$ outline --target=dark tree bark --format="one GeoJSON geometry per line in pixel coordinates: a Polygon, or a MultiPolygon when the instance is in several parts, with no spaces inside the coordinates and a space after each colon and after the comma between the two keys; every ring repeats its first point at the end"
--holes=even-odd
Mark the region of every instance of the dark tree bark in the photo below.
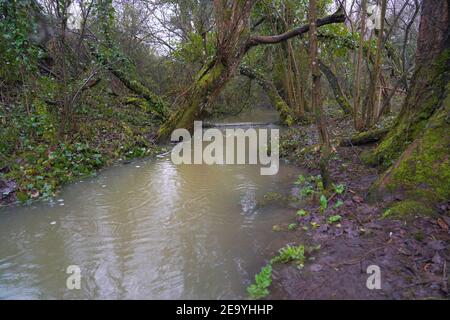
{"type": "Polygon", "coordinates": [[[362,0],[361,3],[361,15],[360,13],[361,29],[358,50],[356,65],[354,84],[354,109],[353,113],[354,119],[354,126],[356,130],[360,130],[362,127],[362,118],[361,97],[361,81],[362,75],[361,73],[362,69],[363,55],[364,45],[365,27],[367,4],[367,0],[362,0]]]}
{"type": "MultiPolygon", "coordinates": [[[[293,29],[279,35],[268,36],[264,36],[260,35],[250,37],[247,43],[248,48],[259,45],[264,44],[276,44],[285,41],[289,39],[306,33],[310,31],[310,24],[306,24],[293,29]]],[[[345,21],[345,15],[343,9],[339,8],[334,14],[320,19],[317,19],[316,24],[317,28],[328,24],[337,23],[341,23],[345,21]]]]}

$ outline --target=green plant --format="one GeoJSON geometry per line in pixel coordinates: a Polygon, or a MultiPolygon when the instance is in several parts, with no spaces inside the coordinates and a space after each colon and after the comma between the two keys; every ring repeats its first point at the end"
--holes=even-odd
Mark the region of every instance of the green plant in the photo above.
{"type": "Polygon", "coordinates": [[[327,222],[331,224],[337,222],[338,222],[342,220],[342,217],[339,215],[334,215],[329,217],[328,217],[327,221],[329,221],[327,222]]]}
{"type": "Polygon", "coordinates": [[[270,293],[268,289],[272,282],[272,265],[273,264],[269,263],[261,269],[259,273],[255,275],[255,283],[250,285],[247,289],[249,296],[254,299],[257,299],[265,297],[270,293]]]}
{"type": "Polygon", "coordinates": [[[291,231],[296,229],[297,228],[297,224],[296,223],[292,223],[288,225],[288,230],[290,230],[291,231]]]}
{"type": "MultiPolygon", "coordinates": [[[[268,288],[269,288],[272,282],[272,269],[273,263],[284,263],[295,262],[298,268],[302,268],[304,266],[305,256],[305,247],[302,245],[295,246],[287,245],[279,250],[278,254],[270,260],[269,263],[264,266],[259,273],[255,275],[255,282],[248,287],[247,286],[247,291],[250,297],[254,299],[257,299],[265,297],[270,293],[268,288]]],[[[320,245],[312,247],[308,247],[307,250],[308,254],[316,250],[320,250],[320,245]]]]}
{"type": "Polygon", "coordinates": [[[336,202],[333,206],[333,208],[336,208],[334,209],[338,208],[343,205],[343,201],[341,200],[340,200],[336,201],[336,202]]]}
{"type": "Polygon", "coordinates": [[[321,226],[316,222],[313,221],[310,223],[314,230],[315,229],[319,227],[321,226]]]}
{"type": "Polygon", "coordinates": [[[297,211],[296,215],[302,217],[307,216],[308,214],[308,212],[303,209],[301,209],[297,211]]]}
{"type": "Polygon", "coordinates": [[[340,184],[338,185],[333,185],[334,189],[336,193],[337,194],[341,194],[345,191],[346,187],[344,184],[340,184]]]}
{"type": "Polygon", "coordinates": [[[385,213],[383,213],[381,218],[384,219],[389,217],[392,213],[391,209],[388,209],[383,212],[385,213]]]}
{"type": "Polygon", "coordinates": [[[305,258],[305,249],[303,245],[296,246],[292,246],[288,245],[279,250],[279,254],[270,261],[273,263],[279,262],[282,263],[287,263],[293,261],[297,264],[298,267],[303,267],[303,265],[305,258]]]}
{"type": "Polygon", "coordinates": [[[299,185],[300,185],[304,183],[305,183],[306,180],[304,176],[303,175],[299,175],[297,179],[294,183],[294,184],[299,185]]]}
{"type": "Polygon", "coordinates": [[[36,4],[32,1],[11,1],[1,0],[0,5],[3,14],[0,20],[0,46],[2,54],[2,58],[0,62],[0,76],[2,79],[15,80],[24,76],[23,71],[34,71],[36,68],[36,62],[39,56],[42,55],[42,51],[39,47],[34,45],[30,38],[30,34],[34,33],[37,25],[36,14],[33,14],[36,9],[36,4]]]}
{"type": "Polygon", "coordinates": [[[326,197],[322,194],[320,197],[320,206],[321,212],[323,212],[327,209],[328,205],[328,201],[326,197]]]}
{"type": "Polygon", "coordinates": [[[314,193],[314,189],[313,186],[309,185],[306,186],[300,190],[300,195],[303,196],[308,196],[313,194],[314,193]]]}
{"type": "Polygon", "coordinates": [[[296,181],[293,183],[301,186],[299,193],[300,196],[304,197],[312,195],[315,193],[317,193],[321,194],[324,190],[323,183],[321,175],[314,176],[310,176],[306,178],[301,175],[300,175],[296,181]]]}

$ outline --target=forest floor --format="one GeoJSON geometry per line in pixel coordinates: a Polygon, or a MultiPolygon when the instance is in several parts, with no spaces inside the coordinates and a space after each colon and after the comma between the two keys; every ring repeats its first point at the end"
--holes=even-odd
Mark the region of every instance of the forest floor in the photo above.
{"type": "MultiPolygon", "coordinates": [[[[321,210],[318,199],[303,202],[295,209],[303,209],[307,214],[296,217],[298,227],[293,231],[289,231],[292,244],[302,244],[312,246],[320,245],[320,249],[311,255],[301,270],[292,264],[275,264],[273,268],[273,282],[269,298],[292,299],[410,299],[449,298],[450,231],[449,203],[442,203],[435,208],[435,215],[419,215],[411,213],[401,217],[390,217],[386,209],[389,203],[401,200],[401,195],[389,194],[379,201],[372,203],[367,200],[368,190],[379,174],[376,169],[365,166],[361,160],[361,153],[375,146],[360,147],[336,147],[335,154],[330,163],[331,174],[334,182],[345,186],[345,191],[339,194],[335,193],[329,198],[326,210],[321,210]],[[365,286],[369,275],[366,268],[371,265],[379,266],[381,273],[381,289],[370,290],[365,286]]],[[[281,154],[303,168],[308,167],[310,175],[318,175],[316,166],[318,153],[314,145],[318,142],[314,124],[289,130],[282,138],[281,154]],[[298,143],[297,152],[288,150],[298,143]]],[[[335,145],[341,137],[348,137],[351,133],[347,128],[353,127],[349,119],[337,118],[329,122],[330,132],[335,145]]]]}

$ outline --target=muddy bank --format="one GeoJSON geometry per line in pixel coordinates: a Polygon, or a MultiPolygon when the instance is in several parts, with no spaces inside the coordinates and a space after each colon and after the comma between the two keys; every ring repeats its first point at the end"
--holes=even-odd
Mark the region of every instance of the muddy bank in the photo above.
{"type": "MultiPolygon", "coordinates": [[[[292,218],[284,222],[280,229],[289,235],[289,243],[316,246],[320,245],[320,250],[309,257],[300,271],[294,264],[275,264],[273,270],[273,282],[269,299],[407,299],[449,298],[450,219],[449,214],[450,203],[442,203],[434,208],[426,215],[416,211],[406,208],[406,214],[401,217],[390,216],[387,208],[390,203],[402,200],[402,194],[389,194],[380,202],[369,202],[367,195],[371,185],[377,178],[379,173],[376,169],[365,166],[361,160],[361,153],[374,145],[359,147],[336,147],[334,157],[330,164],[333,182],[344,187],[343,193],[331,192],[327,197],[327,205],[325,210],[318,196],[308,196],[292,210],[292,218]],[[381,289],[369,290],[366,285],[369,275],[366,268],[371,265],[379,266],[381,273],[381,289]],[[291,229],[286,226],[298,225],[291,229]]],[[[282,154],[291,162],[307,167],[310,175],[317,175],[316,161],[318,156],[317,137],[314,126],[307,126],[290,130],[282,137],[282,154]]],[[[334,119],[330,125],[334,145],[338,146],[338,141],[351,133],[345,128],[351,128],[350,120],[342,119],[334,119]]],[[[294,194],[301,193],[305,185],[294,188],[294,194]]],[[[268,255],[275,255],[276,251],[271,250],[268,255]]]]}

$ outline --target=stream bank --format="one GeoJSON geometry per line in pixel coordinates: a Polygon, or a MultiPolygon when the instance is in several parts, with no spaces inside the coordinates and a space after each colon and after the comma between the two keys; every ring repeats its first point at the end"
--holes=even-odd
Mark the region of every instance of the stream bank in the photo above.
{"type": "MultiPolygon", "coordinates": [[[[379,173],[376,169],[367,166],[361,161],[362,153],[374,147],[374,144],[358,147],[335,147],[335,152],[330,164],[332,178],[337,188],[327,196],[326,210],[317,195],[307,196],[303,202],[294,204],[295,209],[291,209],[291,218],[283,223],[277,231],[289,234],[289,242],[293,245],[320,246],[320,250],[312,255],[300,271],[294,264],[275,264],[273,270],[273,282],[269,299],[434,299],[449,298],[450,233],[449,202],[442,203],[426,212],[411,208],[406,208],[403,216],[394,215],[387,209],[391,204],[402,200],[402,194],[388,194],[379,202],[370,202],[367,196],[371,185],[378,177],[379,173]],[[381,290],[370,290],[365,286],[369,275],[366,268],[371,265],[380,266],[381,276],[381,290]],[[294,223],[296,228],[287,228],[294,223]]],[[[311,125],[289,129],[282,137],[281,154],[291,162],[308,168],[308,174],[313,177],[318,174],[317,161],[318,157],[317,136],[315,126],[311,125]]],[[[351,119],[339,118],[330,119],[330,130],[334,145],[338,145],[339,140],[352,134],[348,128],[352,128],[351,119]]],[[[296,196],[308,187],[303,183],[293,192],[296,196]]],[[[266,255],[273,256],[278,252],[272,251],[266,255]]]]}
{"type": "Polygon", "coordinates": [[[122,99],[105,93],[91,96],[92,105],[77,109],[74,116],[71,132],[63,138],[59,137],[57,131],[59,118],[51,106],[36,100],[36,106],[31,109],[31,116],[16,106],[18,110],[7,118],[8,126],[0,126],[0,207],[21,204],[29,204],[33,201],[52,198],[59,192],[62,186],[70,182],[96,175],[98,171],[115,163],[124,162],[143,157],[152,157],[164,150],[153,141],[157,126],[145,105],[133,104],[129,102],[130,98],[122,99]]]}

